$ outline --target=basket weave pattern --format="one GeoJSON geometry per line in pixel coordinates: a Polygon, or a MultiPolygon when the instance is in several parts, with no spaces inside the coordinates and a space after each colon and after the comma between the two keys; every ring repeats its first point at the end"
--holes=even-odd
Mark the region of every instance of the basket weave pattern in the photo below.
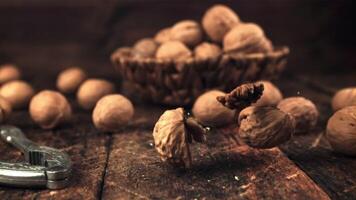
{"type": "Polygon", "coordinates": [[[263,79],[268,80],[276,78],[284,68],[287,62],[287,57],[289,53],[288,47],[281,47],[267,54],[261,53],[242,55],[225,54],[213,59],[203,60],[189,59],[182,61],[163,60],[151,58],[140,59],[126,56],[113,54],[111,59],[120,74],[134,89],[136,94],[145,99],[158,103],[177,106],[178,105],[182,106],[192,104],[198,96],[207,90],[212,89],[219,89],[223,91],[228,91],[234,88],[239,84],[263,79]]]}

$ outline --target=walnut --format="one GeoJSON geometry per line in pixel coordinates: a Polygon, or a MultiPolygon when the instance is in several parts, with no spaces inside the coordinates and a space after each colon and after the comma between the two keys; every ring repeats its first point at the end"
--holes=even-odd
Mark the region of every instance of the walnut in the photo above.
{"type": "Polygon", "coordinates": [[[310,130],[314,128],[317,123],[319,115],[318,109],[316,107],[314,103],[309,100],[302,97],[291,97],[289,98],[283,99],[278,105],[277,107],[281,110],[289,114],[293,117],[294,117],[296,124],[295,132],[298,133],[306,133],[310,130]]]}
{"type": "Polygon", "coordinates": [[[163,43],[158,49],[156,53],[156,58],[164,59],[177,60],[183,60],[192,57],[192,53],[182,42],[176,41],[170,41],[163,43]]]}
{"type": "Polygon", "coordinates": [[[203,34],[200,25],[196,22],[192,20],[184,20],[177,23],[172,27],[170,32],[171,36],[171,40],[176,40],[180,41],[186,45],[190,47],[194,47],[202,41],[203,34]]]}
{"type": "Polygon", "coordinates": [[[240,22],[240,20],[236,13],[228,7],[227,6],[218,4],[219,5],[215,5],[207,10],[204,15],[202,19],[202,24],[205,31],[212,41],[217,42],[221,42],[226,33],[232,28],[240,22]]]}
{"type": "Polygon", "coordinates": [[[348,155],[355,156],[356,154],[356,106],[349,106],[339,110],[328,120],[326,133],[326,137],[332,147],[334,151],[348,155]]]}
{"type": "Polygon", "coordinates": [[[118,94],[111,94],[113,95],[108,95],[101,98],[97,103],[93,111],[92,115],[92,119],[96,128],[103,131],[114,131],[119,129],[123,126],[127,125],[132,118],[134,114],[134,108],[130,100],[123,96],[118,94]]]}
{"type": "Polygon", "coordinates": [[[235,114],[236,112],[227,108],[217,101],[217,96],[221,96],[225,95],[225,93],[221,91],[216,90],[212,90],[205,93],[198,97],[193,106],[192,111],[193,114],[197,121],[205,126],[209,126],[214,127],[224,126],[230,124],[234,121],[235,114]]]}
{"type": "Polygon", "coordinates": [[[250,23],[241,23],[229,31],[225,36],[223,42],[223,46],[224,52],[231,53],[242,53],[249,54],[247,53],[267,52],[272,50],[272,45],[270,41],[266,38],[264,33],[261,27],[256,24],[250,23]]]}
{"type": "Polygon", "coordinates": [[[57,80],[57,84],[56,84],[59,91],[60,91],[63,93],[72,93],[76,91],[79,87],[85,80],[87,77],[87,75],[81,68],[77,67],[71,67],[61,72],[58,76],[57,80]]]}
{"type": "Polygon", "coordinates": [[[356,105],[356,87],[351,87],[349,88],[345,88],[340,90],[336,93],[332,99],[332,107],[334,111],[336,111],[343,108],[348,106],[352,106],[356,105]]]}
{"type": "Polygon", "coordinates": [[[171,28],[169,27],[167,28],[162,29],[155,35],[154,39],[157,43],[161,44],[171,40],[171,28]]]}
{"type": "Polygon", "coordinates": [[[252,105],[256,106],[276,106],[283,98],[282,94],[278,88],[272,83],[268,81],[260,81],[256,83],[261,83],[264,85],[264,89],[263,93],[261,97],[257,102],[252,105]]]}
{"type": "Polygon", "coordinates": [[[238,134],[241,139],[248,145],[255,148],[271,148],[281,144],[289,140],[294,132],[295,123],[293,118],[288,114],[280,110],[273,107],[262,107],[250,106],[241,111],[239,115],[239,125],[238,134]]]}
{"type": "Polygon", "coordinates": [[[115,88],[113,84],[108,81],[100,79],[89,79],[82,83],[82,84],[77,92],[77,99],[79,104],[83,109],[87,109],[88,110],[94,108],[95,105],[99,99],[106,95],[111,94],[115,92],[115,88]]]}
{"type": "Polygon", "coordinates": [[[26,107],[34,94],[34,90],[31,85],[30,85],[26,82],[18,80],[14,80],[7,83],[3,85],[0,89],[0,96],[4,97],[11,105],[13,109],[18,109],[26,107]]]}
{"type": "Polygon", "coordinates": [[[155,144],[156,149],[160,155],[162,161],[166,161],[171,164],[175,166],[183,167],[188,168],[192,165],[192,160],[189,145],[193,140],[197,142],[204,142],[205,138],[205,130],[192,118],[188,116],[185,116],[184,110],[182,108],[178,108],[173,110],[168,110],[164,112],[156,123],[153,130],[153,136],[155,144]]]}
{"type": "Polygon", "coordinates": [[[194,49],[194,52],[195,58],[200,59],[209,59],[216,58],[222,54],[222,50],[221,49],[218,45],[212,43],[206,42],[204,42],[200,44],[194,49]]]}
{"type": "Polygon", "coordinates": [[[255,102],[260,98],[263,93],[264,87],[264,85],[260,83],[249,83],[247,84],[243,84],[237,87],[229,93],[223,96],[218,96],[217,99],[220,103],[227,107],[231,109],[235,109],[239,111],[250,105],[255,102]]]}
{"type": "Polygon", "coordinates": [[[0,96],[0,123],[4,122],[11,114],[12,112],[11,104],[4,98],[0,96]]]}
{"type": "Polygon", "coordinates": [[[35,95],[32,99],[30,103],[29,109],[30,115],[34,122],[36,123],[44,129],[51,129],[55,127],[60,124],[64,123],[70,120],[72,113],[71,107],[67,100],[61,93],[54,91],[48,90],[44,90],[35,95]]]}
{"type": "Polygon", "coordinates": [[[154,57],[157,49],[158,47],[158,45],[153,39],[149,38],[145,38],[140,40],[139,40],[135,43],[133,47],[134,53],[137,57],[147,58],[154,57]]]}
{"type": "Polygon", "coordinates": [[[21,73],[19,69],[15,65],[11,64],[5,64],[0,66],[0,84],[4,84],[5,83],[13,80],[17,80],[21,78],[21,73]]]}

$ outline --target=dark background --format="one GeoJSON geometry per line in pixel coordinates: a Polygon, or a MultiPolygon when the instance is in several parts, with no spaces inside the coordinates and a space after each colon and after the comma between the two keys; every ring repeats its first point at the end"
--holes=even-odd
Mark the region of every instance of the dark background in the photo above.
{"type": "MultiPolygon", "coordinates": [[[[355,5],[352,0],[327,1],[319,0],[259,0],[217,1],[209,0],[199,1],[177,0],[94,0],[49,0],[45,1],[35,0],[0,0],[0,63],[9,62],[17,63],[23,70],[30,66],[43,69],[44,75],[47,70],[58,71],[69,65],[78,65],[104,75],[113,70],[109,60],[110,53],[116,48],[123,45],[129,45],[139,38],[151,36],[159,29],[170,25],[179,20],[191,18],[200,21],[205,9],[216,3],[223,3],[232,7],[244,21],[256,22],[262,26],[275,45],[289,45],[291,53],[287,70],[293,73],[328,73],[326,74],[349,72],[356,73],[355,38],[355,32],[353,28],[353,19],[356,15],[353,11],[355,5]]],[[[29,71],[26,76],[36,76],[29,71]]]]}

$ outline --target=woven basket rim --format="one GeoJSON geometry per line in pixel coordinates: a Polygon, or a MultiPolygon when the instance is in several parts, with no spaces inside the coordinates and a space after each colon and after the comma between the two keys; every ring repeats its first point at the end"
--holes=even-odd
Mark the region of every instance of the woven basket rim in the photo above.
{"type": "Polygon", "coordinates": [[[224,53],[214,58],[200,59],[190,58],[183,60],[162,59],[152,58],[141,58],[125,56],[115,53],[115,52],[111,54],[111,61],[115,63],[116,62],[118,61],[123,62],[130,62],[151,63],[156,63],[158,64],[167,63],[178,64],[176,63],[182,64],[186,64],[191,63],[195,61],[202,62],[207,62],[211,60],[216,60],[222,57],[226,57],[231,58],[235,60],[253,60],[260,59],[262,60],[268,58],[272,58],[270,59],[282,57],[287,55],[291,52],[290,51],[289,47],[285,46],[277,46],[273,51],[264,53],[253,53],[249,54],[233,53],[224,53]]]}

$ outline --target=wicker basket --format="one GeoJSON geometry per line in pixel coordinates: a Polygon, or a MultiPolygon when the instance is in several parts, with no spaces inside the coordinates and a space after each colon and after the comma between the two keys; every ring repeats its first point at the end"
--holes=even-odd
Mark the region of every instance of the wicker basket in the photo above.
{"type": "Polygon", "coordinates": [[[269,53],[261,53],[242,55],[224,54],[213,59],[203,60],[189,59],[182,61],[163,60],[151,58],[144,58],[146,59],[132,57],[124,54],[113,53],[111,59],[118,71],[140,97],[157,103],[178,106],[182,106],[192,104],[196,98],[205,91],[211,89],[219,89],[224,91],[228,91],[234,88],[241,83],[254,81],[262,79],[269,80],[276,78],[284,68],[286,64],[289,51],[289,47],[280,47],[269,53]]]}

